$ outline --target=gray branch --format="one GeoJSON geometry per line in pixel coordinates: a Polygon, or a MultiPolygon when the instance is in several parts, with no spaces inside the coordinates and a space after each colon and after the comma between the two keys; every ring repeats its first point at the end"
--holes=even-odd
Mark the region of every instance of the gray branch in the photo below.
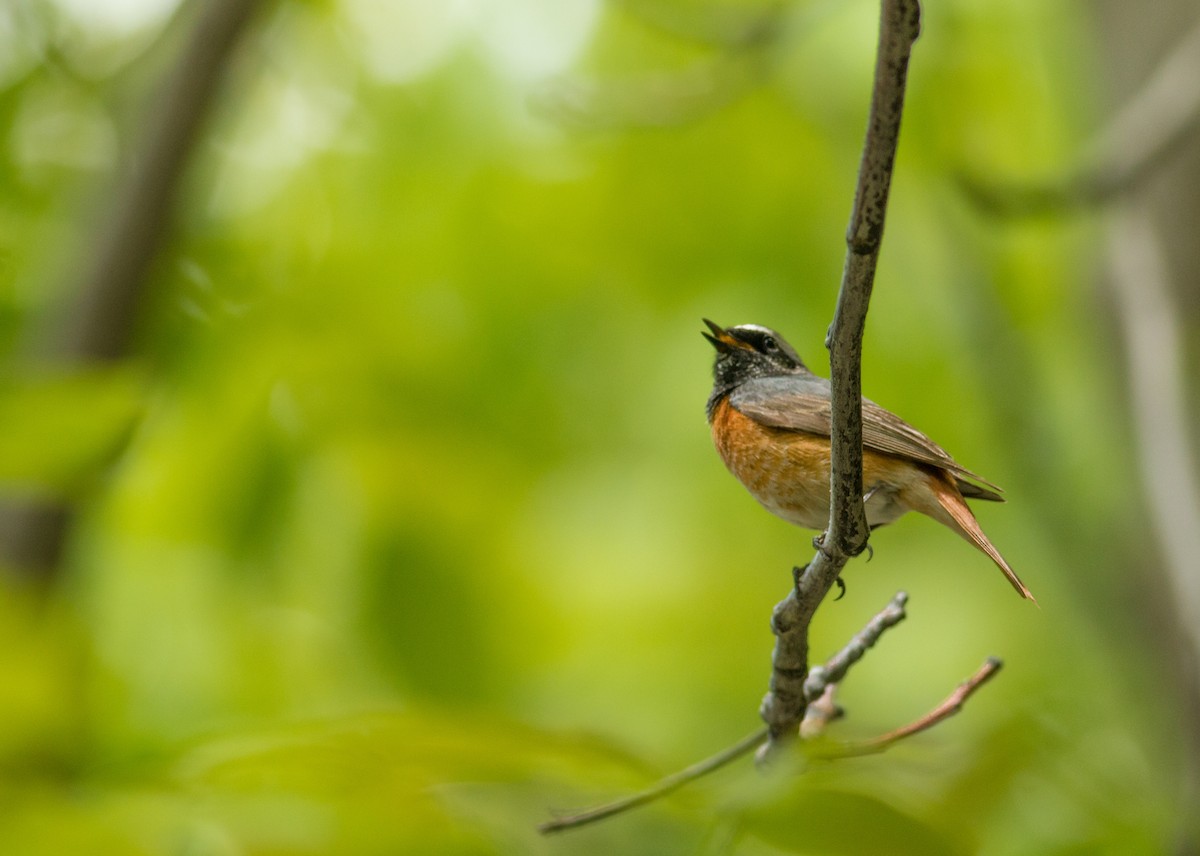
{"type": "Polygon", "coordinates": [[[760,712],[769,729],[769,742],[760,753],[760,761],[795,735],[808,701],[803,687],[808,673],[808,628],[814,613],[850,558],[865,550],[869,534],[863,502],[861,396],[861,344],[883,230],[887,200],[899,133],[910,51],[920,31],[920,8],[917,0],[883,0],[878,54],[869,118],[852,214],[847,234],[848,249],[837,306],[827,342],[831,352],[832,415],[831,452],[831,517],[814,560],[798,575],[794,590],[773,610],[772,627],[777,637],[770,686],[760,712]]]}
{"type": "Polygon", "coordinates": [[[898,592],[883,610],[873,617],[863,630],[856,634],[838,654],[831,658],[822,666],[813,667],[804,684],[805,699],[810,703],[820,697],[828,685],[841,682],[852,665],[859,661],[878,640],[886,630],[896,625],[907,617],[905,609],[908,597],[905,592],[898,592]]]}
{"type": "Polygon", "coordinates": [[[827,724],[843,715],[843,711],[835,702],[833,697],[835,688],[844,679],[850,668],[862,658],[868,650],[876,644],[884,632],[907,618],[906,612],[907,594],[901,591],[857,634],[836,654],[823,665],[813,667],[804,684],[806,707],[799,729],[802,738],[809,739],[822,732],[827,724]]]}

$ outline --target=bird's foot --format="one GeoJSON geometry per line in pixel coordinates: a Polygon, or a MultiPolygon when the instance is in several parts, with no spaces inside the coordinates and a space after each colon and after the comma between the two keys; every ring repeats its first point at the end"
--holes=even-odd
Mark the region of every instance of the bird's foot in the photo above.
{"type": "Polygon", "coordinates": [[[839,589],[839,594],[834,599],[835,602],[841,600],[844,596],[846,592],[846,584],[839,575],[834,581],[839,589]]]}
{"type": "Polygon", "coordinates": [[[792,571],[793,575],[794,587],[798,597],[800,594],[800,587],[802,576],[808,570],[808,565],[806,565],[793,567],[792,571]]]}

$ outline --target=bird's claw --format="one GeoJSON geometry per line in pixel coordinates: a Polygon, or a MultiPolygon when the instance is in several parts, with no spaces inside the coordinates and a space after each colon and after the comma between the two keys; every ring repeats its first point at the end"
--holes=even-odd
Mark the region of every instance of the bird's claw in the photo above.
{"type": "Polygon", "coordinates": [[[839,594],[834,599],[835,602],[842,599],[846,592],[846,584],[839,575],[834,581],[839,589],[839,594]]]}

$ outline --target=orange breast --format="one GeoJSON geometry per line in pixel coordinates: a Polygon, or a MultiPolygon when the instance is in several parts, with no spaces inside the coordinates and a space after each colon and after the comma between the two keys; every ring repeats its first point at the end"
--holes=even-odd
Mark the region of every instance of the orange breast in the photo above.
{"type": "MultiPolygon", "coordinates": [[[[781,518],[805,528],[823,530],[829,521],[830,444],[828,437],[761,425],[732,407],[724,398],[713,411],[711,430],[713,441],[726,466],[762,505],[781,518]]],[[[920,468],[908,460],[864,449],[864,487],[869,496],[867,507],[868,522],[873,526],[891,522],[909,509],[898,501],[898,494],[914,480],[925,478],[920,468]]]]}
{"type": "Polygon", "coordinates": [[[795,524],[814,529],[823,529],[828,521],[829,505],[829,440],[819,436],[763,426],[738,411],[725,398],[714,411],[711,426],[713,441],[726,466],[762,505],[775,514],[795,524]]]}

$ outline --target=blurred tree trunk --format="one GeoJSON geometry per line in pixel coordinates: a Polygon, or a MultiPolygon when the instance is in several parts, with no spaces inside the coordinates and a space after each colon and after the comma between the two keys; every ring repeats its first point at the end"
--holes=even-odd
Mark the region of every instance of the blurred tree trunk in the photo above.
{"type": "MultiPolygon", "coordinates": [[[[1195,371],[1200,313],[1200,164],[1200,116],[1186,144],[1173,151],[1126,200],[1120,200],[1121,212],[1111,221],[1109,278],[1115,294],[1113,329],[1124,330],[1127,396],[1147,510],[1154,524],[1143,527],[1147,536],[1137,570],[1146,572],[1128,584],[1146,594],[1129,600],[1147,605],[1145,626],[1159,633],[1159,647],[1170,653],[1174,686],[1166,689],[1182,702],[1181,721],[1188,743],[1178,753],[1187,805],[1200,791],[1200,624],[1200,587],[1196,580],[1200,526],[1197,451],[1195,371]],[[1155,312],[1159,326],[1131,335],[1138,323],[1152,323],[1155,312]],[[1177,341],[1173,354],[1163,352],[1177,341]],[[1157,400],[1163,407],[1146,407],[1157,400]]],[[[1200,7],[1192,0],[1166,0],[1154,5],[1152,14],[1137,4],[1103,0],[1096,8],[1113,112],[1129,100],[1185,35],[1200,27],[1200,7]]],[[[1182,830],[1177,852],[1194,853],[1198,844],[1182,830]]]]}
{"type": "MultiPolygon", "coordinates": [[[[1200,322],[1200,218],[1200,146],[1193,136],[1190,143],[1172,154],[1138,191],[1146,206],[1165,251],[1176,304],[1181,313],[1181,322],[1186,330],[1195,330],[1200,322]]],[[[1109,75],[1108,88],[1112,95],[1111,109],[1116,110],[1133,95],[1180,39],[1200,22],[1200,6],[1193,0],[1163,0],[1154,4],[1152,13],[1144,6],[1111,0],[1102,0],[1096,6],[1103,52],[1110,60],[1104,64],[1109,75]]]]}
{"type": "MultiPolygon", "coordinates": [[[[140,307],[145,302],[150,266],[169,235],[172,211],[188,162],[214,104],[233,50],[261,0],[196,0],[182,12],[196,18],[177,61],[144,110],[115,186],[108,191],[113,203],[103,208],[90,240],[85,239],[77,279],[64,312],[34,347],[33,359],[57,364],[80,365],[116,360],[128,355],[140,307]]],[[[0,509],[0,560],[25,578],[49,580],[60,563],[73,512],[64,501],[19,501],[0,509]]]]}

